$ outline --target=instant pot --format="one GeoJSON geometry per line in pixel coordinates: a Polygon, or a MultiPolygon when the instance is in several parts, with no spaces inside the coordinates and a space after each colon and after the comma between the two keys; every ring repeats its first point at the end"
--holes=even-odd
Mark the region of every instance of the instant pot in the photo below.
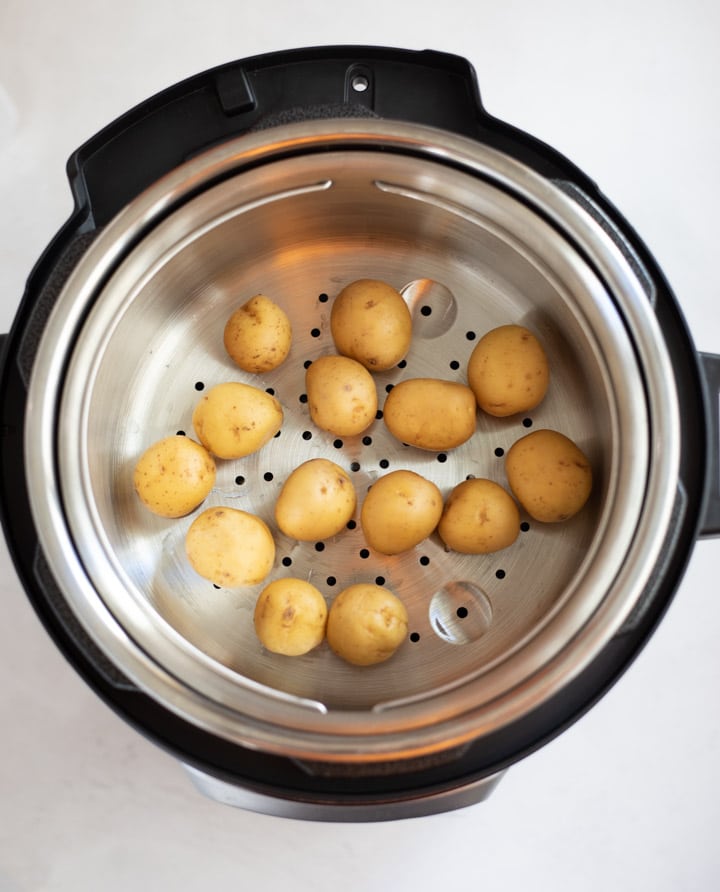
{"type": "Polygon", "coordinates": [[[2,341],[0,500],[6,539],[25,592],[57,646],[97,694],[135,728],[183,762],[200,789],[219,800],[268,813],[323,820],[381,820],[450,810],[483,799],[506,769],[572,724],[608,690],[647,640],[673,597],[697,537],[720,535],[719,356],[697,353],[670,287],[641,238],[588,177],[558,152],[483,110],[473,69],[465,59],[437,52],[349,46],[302,49],[244,59],[187,79],[132,109],[78,149],[67,164],[75,210],[33,268],[11,331],[2,341]],[[248,381],[275,394],[286,418],[278,435],[253,456],[219,463],[216,484],[204,507],[227,504],[257,514],[273,527],[277,554],[271,578],[294,575],[314,582],[329,602],[354,581],[386,585],[404,601],[409,615],[409,637],[390,660],[374,667],[351,667],[324,646],[293,659],[264,651],[253,632],[253,607],[261,586],[226,591],[194,574],[182,551],[190,517],[170,521],[147,513],[132,490],[133,463],[151,442],[180,433],[192,436],[192,410],[203,390],[226,380],[248,381]],[[398,381],[417,376],[462,381],[473,345],[488,329],[510,322],[528,326],[546,347],[552,377],[546,400],[526,415],[498,419],[480,414],[473,439],[446,453],[425,452],[394,440],[379,418],[362,436],[337,438],[314,427],[308,413],[303,374],[309,361],[334,350],[328,322],[333,298],[350,280],[382,278],[400,290],[413,315],[413,346],[400,366],[375,375],[380,401],[398,381]],[[516,544],[491,555],[455,555],[433,535],[410,552],[388,557],[368,549],[358,522],[324,542],[294,542],[274,527],[273,503],[288,474],[307,458],[328,457],[351,474],[359,500],[387,469],[409,468],[437,483],[444,495],[466,477],[486,477],[506,486],[504,455],[521,436],[539,428],[557,429],[580,445],[593,466],[593,494],[580,514],[563,524],[541,524],[524,514],[516,544]],[[285,364],[261,377],[234,367],[222,346],[223,325],[235,308],[257,292],[272,296],[292,320],[293,346],[285,364]]]}

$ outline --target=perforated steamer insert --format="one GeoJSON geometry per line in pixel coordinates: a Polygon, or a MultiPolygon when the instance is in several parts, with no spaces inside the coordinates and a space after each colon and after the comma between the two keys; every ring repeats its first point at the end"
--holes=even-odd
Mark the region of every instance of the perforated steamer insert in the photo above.
{"type": "Polygon", "coordinates": [[[3,412],[7,416],[14,387],[26,390],[23,430],[12,427],[3,444],[4,504],[11,495],[12,459],[22,455],[34,543],[21,545],[14,522],[5,527],[27,590],[57,641],[106,701],[188,765],[202,789],[221,799],[282,814],[355,820],[395,817],[455,807],[482,797],[502,769],[561,730],[606,689],[645,640],[672,593],[697,533],[717,533],[717,504],[704,477],[718,457],[708,394],[717,393],[717,357],[696,357],[666,284],[643,245],[590,182],[558,154],[482,113],[468,66],[453,57],[385,50],[333,48],[262,57],[208,73],[156,98],[79,151],[73,162],[78,212],[38,268],[5,349],[3,412]],[[226,380],[245,381],[273,392],[285,411],[283,429],[265,448],[244,460],[219,462],[216,487],[202,507],[227,504],[262,516],[274,530],[278,556],[270,579],[292,575],[311,580],[330,601],[346,585],[364,580],[389,586],[409,608],[409,638],[389,662],[368,669],[346,665],[325,645],[301,658],[283,658],[262,649],[251,625],[257,588],[224,591],[195,575],[184,556],[184,535],[193,517],[169,521],[147,514],[132,491],[132,466],[149,443],[178,431],[194,437],[191,414],[203,390],[226,380]],[[479,413],[476,436],[448,454],[424,452],[394,440],[380,417],[359,437],[335,438],[310,421],[303,384],[306,365],[333,349],[328,322],[333,298],[346,283],[362,277],[382,278],[401,290],[414,316],[412,349],[399,367],[375,376],[380,399],[405,377],[433,377],[462,381],[474,341],[493,326],[516,321],[536,331],[551,361],[551,386],[545,401],[528,416],[496,420],[479,413]],[[444,494],[466,477],[488,477],[506,486],[503,455],[518,438],[536,428],[555,428],[575,440],[591,458],[596,482],[591,502],[568,524],[542,525],[525,516],[516,544],[490,556],[462,556],[445,551],[435,536],[408,553],[388,558],[368,549],[356,519],[333,539],[303,544],[283,536],[273,524],[274,500],[290,471],[309,458],[328,457],[350,472],[360,503],[372,482],[390,469],[409,468],[436,482],[444,494]],[[291,318],[294,339],[290,356],[278,370],[263,376],[245,375],[225,355],[221,332],[232,310],[260,291],[274,298],[291,318]],[[123,200],[103,192],[101,172],[123,143],[146,146],[152,159],[123,200]],[[178,163],[167,163],[180,107],[207,112],[178,163]],[[420,115],[406,99],[406,80],[433,85],[435,102],[420,115]],[[678,391],[699,408],[679,417],[678,391]]]}

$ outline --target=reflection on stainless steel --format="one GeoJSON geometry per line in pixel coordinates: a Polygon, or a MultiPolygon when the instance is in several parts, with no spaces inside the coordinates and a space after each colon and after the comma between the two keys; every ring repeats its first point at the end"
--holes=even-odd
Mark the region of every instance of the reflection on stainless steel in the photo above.
{"type": "Polygon", "coordinates": [[[421,339],[433,339],[445,334],[450,330],[457,320],[457,302],[451,290],[445,284],[429,279],[417,279],[404,286],[400,290],[413,315],[413,337],[421,339]]]}
{"type": "MultiPolygon", "coordinates": [[[[481,779],[469,782],[460,787],[451,786],[426,792],[422,798],[414,797],[405,799],[388,794],[373,801],[338,809],[332,813],[332,819],[352,822],[412,818],[465,807],[487,799],[504,775],[503,771],[481,779]]],[[[324,821],[328,821],[328,804],[296,800],[291,796],[268,795],[267,791],[238,786],[207,774],[190,765],[184,765],[195,787],[204,795],[223,804],[282,817],[324,821]]]]}
{"type": "Polygon", "coordinates": [[[489,630],[493,617],[492,605],[487,595],[474,581],[453,581],[445,584],[432,596],[429,606],[429,618],[431,627],[442,640],[452,644],[469,644],[476,641],[489,630]]]}

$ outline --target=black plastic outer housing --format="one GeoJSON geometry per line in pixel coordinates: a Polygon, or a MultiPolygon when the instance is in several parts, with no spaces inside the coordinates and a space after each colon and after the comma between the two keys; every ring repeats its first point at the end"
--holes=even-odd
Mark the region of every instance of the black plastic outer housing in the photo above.
{"type": "Polygon", "coordinates": [[[706,498],[704,478],[708,452],[708,405],[696,354],[676,300],[655,261],[637,234],[584,174],[559,153],[525,133],[485,113],[473,69],[465,59],[436,52],[347,46],[302,49],[253,57],[208,70],[154,96],[109,125],[77,150],[68,161],[68,174],[75,203],[75,211],[33,268],[11,332],[3,338],[0,359],[0,511],[9,548],[27,595],[56,644],[88,684],[131,725],[187,764],[247,789],[279,798],[315,803],[342,806],[410,800],[458,788],[495,773],[538,748],[581,716],[616,680],[644,644],[666,608],[682,576],[696,538],[706,498]],[[402,765],[387,763],[361,771],[318,771],[292,760],[246,749],[212,735],[179,718],[114,671],[63,606],[62,597],[46,571],[30,511],[24,471],[24,424],[31,352],[64,281],[100,229],[129,201],[167,172],[209,146],[256,129],[308,118],[373,116],[434,126],[478,140],[515,158],[547,178],[575,185],[594,201],[612,227],[643,263],[657,291],[656,314],[674,365],[676,385],[684,400],[681,465],[678,487],[686,496],[685,511],[679,511],[664,561],[643,601],[643,609],[580,676],[541,708],[512,725],[476,741],[450,759],[430,759],[402,765]]]}

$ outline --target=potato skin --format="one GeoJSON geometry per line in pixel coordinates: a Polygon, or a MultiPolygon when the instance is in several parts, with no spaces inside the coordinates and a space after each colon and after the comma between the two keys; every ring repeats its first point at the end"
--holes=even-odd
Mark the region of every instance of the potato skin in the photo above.
{"type": "Polygon", "coordinates": [[[233,361],[243,370],[253,373],[263,373],[275,369],[284,362],[291,348],[292,338],[291,324],[285,312],[270,298],[261,293],[252,297],[229,317],[225,326],[223,338],[226,351],[233,361]]]}
{"type": "Polygon", "coordinates": [[[383,418],[388,429],[399,441],[430,451],[443,451],[457,447],[472,437],[476,428],[476,401],[471,389],[462,383],[430,378],[417,378],[403,380],[391,390],[386,399],[383,409],[383,418]]]}
{"type": "Polygon", "coordinates": [[[145,507],[158,516],[173,518],[185,516],[194,510],[203,502],[214,486],[216,477],[216,468],[214,460],[204,447],[187,437],[178,435],[165,438],[151,445],[143,454],[135,465],[133,478],[134,488],[145,507]]]}
{"type": "Polygon", "coordinates": [[[328,610],[324,597],[317,588],[305,580],[293,578],[276,579],[265,587],[257,600],[254,615],[254,627],[259,640],[268,651],[288,656],[304,655],[324,641],[328,610]]]}
{"type": "Polygon", "coordinates": [[[557,431],[543,429],[532,432],[519,440],[507,451],[505,466],[507,478],[514,495],[531,517],[538,521],[549,523],[555,523],[567,520],[578,513],[588,500],[592,489],[592,470],[588,458],[572,440],[557,431]]]}
{"type": "Polygon", "coordinates": [[[283,420],[282,407],[275,397],[258,388],[239,382],[229,382],[214,386],[204,395],[196,406],[192,419],[196,434],[207,450],[221,459],[237,459],[257,451],[280,430],[283,420]]]}
{"type": "Polygon", "coordinates": [[[315,359],[306,371],[305,382],[309,409],[312,420],[319,428],[340,436],[354,436],[366,430],[375,420],[378,404],[375,382],[370,373],[362,364],[346,356],[325,355],[315,359]]]}
{"type": "Polygon", "coordinates": [[[406,638],[408,629],[408,616],[404,604],[390,590],[377,585],[359,583],[344,589],[332,602],[328,616],[327,631],[328,644],[335,653],[349,663],[359,666],[368,666],[386,661],[392,656],[406,638]]]}
{"type": "Polygon", "coordinates": [[[194,520],[187,532],[185,541],[186,553],[190,563],[199,575],[224,588],[232,588],[259,583],[267,576],[273,567],[275,556],[275,543],[270,529],[259,517],[241,510],[224,507],[213,507],[205,510],[194,520]]]}
{"type": "Polygon", "coordinates": [[[280,530],[285,534],[300,541],[317,541],[334,536],[344,528],[354,513],[357,502],[356,492],[349,476],[340,466],[326,459],[317,458],[308,460],[295,469],[288,477],[283,485],[275,505],[275,519],[280,530]]]}
{"type": "Polygon", "coordinates": [[[503,487],[492,481],[482,478],[472,478],[457,485],[448,496],[438,528],[438,533],[448,549],[465,554],[484,554],[496,552],[512,545],[519,535],[520,519],[517,505],[503,487]]]}
{"type": "Polygon", "coordinates": [[[532,332],[520,325],[504,325],[490,331],[482,337],[475,347],[468,362],[467,376],[469,386],[473,390],[479,407],[485,412],[496,417],[505,417],[535,408],[543,399],[547,391],[549,380],[549,371],[547,358],[541,344],[532,332]]]}
{"type": "Polygon", "coordinates": [[[393,367],[404,358],[410,348],[412,333],[412,319],[409,309],[399,292],[387,283],[374,279],[359,279],[344,287],[332,304],[330,323],[332,336],[337,350],[341,354],[355,359],[371,371],[383,371],[393,367]]]}
{"type": "Polygon", "coordinates": [[[387,474],[377,479],[372,485],[364,500],[361,512],[361,526],[368,545],[382,554],[390,555],[397,554],[412,548],[432,534],[440,519],[443,508],[442,494],[435,484],[413,471],[401,469],[387,474]]]}

